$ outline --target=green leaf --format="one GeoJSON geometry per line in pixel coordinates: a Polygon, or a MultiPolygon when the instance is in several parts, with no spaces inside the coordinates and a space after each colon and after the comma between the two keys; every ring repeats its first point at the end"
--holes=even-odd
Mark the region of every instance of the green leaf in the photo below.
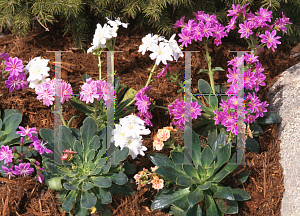
{"type": "Polygon", "coordinates": [[[86,191],[94,187],[93,183],[85,181],[84,181],[82,186],[82,190],[86,191]]]}
{"type": "MultiPolygon", "coordinates": [[[[5,145],[9,145],[9,141],[10,142],[15,139],[20,137],[21,136],[20,134],[16,134],[16,131],[12,131],[7,134],[6,135],[4,141],[3,139],[1,143],[5,143],[5,145]]],[[[18,139],[18,144],[20,143],[20,139],[18,139]]]]}
{"type": "MultiPolygon", "coordinates": [[[[1,130],[2,126],[2,119],[0,119],[0,131],[4,132],[1,130]]],[[[0,114],[1,116],[1,112],[0,114]]]]}
{"type": "Polygon", "coordinates": [[[173,202],[181,198],[182,197],[186,196],[190,193],[189,188],[186,188],[179,187],[175,188],[171,188],[165,189],[160,191],[154,199],[151,205],[151,210],[161,209],[169,207],[173,202]]]}
{"type": "Polygon", "coordinates": [[[251,124],[250,126],[250,130],[251,130],[253,135],[261,135],[259,134],[263,133],[263,131],[261,127],[259,125],[255,124],[251,124]]]}
{"type": "Polygon", "coordinates": [[[123,101],[116,107],[115,112],[115,116],[116,116],[120,115],[126,106],[126,105],[132,100],[128,99],[123,101]]]}
{"type": "Polygon", "coordinates": [[[236,180],[237,180],[238,185],[242,185],[242,183],[245,183],[248,178],[249,174],[250,174],[251,170],[245,170],[247,171],[243,171],[236,180]]]}
{"type": "Polygon", "coordinates": [[[59,190],[63,189],[61,182],[62,177],[56,177],[52,178],[45,180],[45,182],[50,189],[53,190],[59,190]]]}
{"type": "Polygon", "coordinates": [[[63,202],[66,196],[69,191],[64,189],[63,189],[59,192],[60,193],[56,195],[58,196],[56,196],[60,202],[63,202]]]}
{"type": "Polygon", "coordinates": [[[199,137],[198,134],[193,131],[192,132],[192,159],[194,163],[195,166],[201,164],[200,158],[201,154],[201,142],[199,137]]]}
{"type": "Polygon", "coordinates": [[[183,168],[184,170],[187,175],[187,176],[194,177],[200,180],[198,175],[197,171],[193,165],[185,165],[184,163],[183,168]]]}
{"type": "Polygon", "coordinates": [[[226,138],[224,133],[222,131],[217,137],[213,145],[212,150],[214,157],[216,156],[221,147],[225,146],[226,144],[226,138]]]}
{"type": "Polygon", "coordinates": [[[21,115],[21,114],[20,110],[16,109],[5,109],[3,113],[3,117],[2,115],[3,122],[7,120],[9,116],[10,117],[12,115],[17,114],[21,115]]]}
{"type": "Polygon", "coordinates": [[[42,128],[39,132],[40,132],[40,136],[42,137],[44,141],[50,143],[54,143],[54,135],[53,130],[49,129],[42,128]]]}
{"type": "Polygon", "coordinates": [[[160,153],[150,153],[149,155],[148,153],[148,157],[152,162],[153,164],[159,167],[162,166],[167,166],[176,168],[174,163],[167,157],[164,155],[160,153]]]}
{"type": "Polygon", "coordinates": [[[96,186],[103,188],[107,188],[111,186],[112,182],[110,178],[109,177],[105,177],[99,176],[101,177],[93,177],[89,178],[92,180],[90,181],[93,181],[96,186]]]}
{"type": "Polygon", "coordinates": [[[118,149],[113,153],[114,155],[115,161],[116,159],[115,163],[119,163],[121,161],[125,160],[127,157],[129,152],[129,148],[128,147],[124,147],[122,150],[118,149]]]}
{"type": "Polygon", "coordinates": [[[258,124],[265,125],[274,124],[278,123],[277,124],[281,123],[281,117],[277,114],[273,112],[267,112],[266,114],[265,112],[263,117],[259,117],[256,119],[256,123],[258,124]]]}
{"type": "Polygon", "coordinates": [[[172,167],[168,166],[161,166],[154,172],[158,174],[159,174],[172,181],[176,182],[177,177],[179,176],[188,177],[185,173],[185,172],[177,168],[172,167]]]}
{"type": "Polygon", "coordinates": [[[89,191],[82,192],[81,199],[81,207],[89,209],[93,207],[96,203],[97,199],[95,195],[90,191],[92,190],[87,190],[89,191]]]}
{"type": "Polygon", "coordinates": [[[124,185],[128,180],[127,176],[122,172],[120,170],[118,174],[114,174],[111,176],[110,177],[112,181],[119,185],[124,185]]]}
{"type": "Polygon", "coordinates": [[[121,195],[119,194],[126,196],[131,196],[135,193],[134,192],[130,186],[128,185],[131,185],[127,183],[127,186],[126,184],[124,185],[116,185],[114,184],[112,185],[108,188],[106,189],[109,190],[112,194],[113,195],[121,195]]]}
{"type": "Polygon", "coordinates": [[[210,188],[211,186],[211,182],[209,181],[205,182],[204,184],[200,185],[198,185],[198,188],[201,190],[206,190],[210,188]]]}
{"type": "Polygon", "coordinates": [[[81,143],[77,140],[74,142],[74,152],[75,150],[78,154],[79,155],[82,157],[83,157],[82,151],[83,153],[83,147],[81,143]]]}
{"type": "Polygon", "coordinates": [[[254,138],[248,137],[247,137],[246,141],[246,145],[245,147],[247,151],[256,152],[258,152],[258,154],[260,150],[260,146],[259,144],[254,138]]]}
{"type": "Polygon", "coordinates": [[[206,215],[222,216],[222,215],[219,211],[215,203],[213,198],[211,198],[213,197],[207,194],[205,194],[205,198],[206,210],[206,215]]]}
{"type": "Polygon", "coordinates": [[[124,96],[124,97],[121,102],[122,104],[122,102],[127,100],[128,99],[132,99],[136,97],[134,96],[138,93],[137,92],[135,89],[131,88],[128,90],[127,91],[124,96]]]}
{"type": "Polygon", "coordinates": [[[202,208],[200,206],[196,205],[195,205],[187,211],[186,215],[201,216],[202,216],[202,208]]]}
{"type": "Polygon", "coordinates": [[[73,135],[77,140],[81,140],[80,130],[76,129],[78,128],[71,127],[70,129],[73,135]]]}
{"type": "Polygon", "coordinates": [[[200,69],[198,73],[198,74],[201,73],[208,73],[208,70],[206,69],[200,69]]]}
{"type": "Polygon", "coordinates": [[[69,129],[72,122],[74,119],[80,117],[78,116],[72,116],[67,124],[67,126],[69,129]]]}
{"type": "Polygon", "coordinates": [[[87,74],[84,74],[83,76],[83,80],[86,84],[86,80],[90,78],[91,77],[87,74]]]}
{"type": "Polygon", "coordinates": [[[100,198],[101,202],[101,204],[108,204],[112,202],[112,197],[110,192],[105,190],[106,189],[103,189],[99,187],[94,187],[93,192],[94,190],[95,195],[99,198],[100,198]]]}
{"type": "Polygon", "coordinates": [[[187,197],[189,195],[184,195],[186,196],[183,196],[176,200],[172,202],[172,206],[173,205],[181,209],[185,212],[189,209],[190,205],[188,200],[187,197]]]}
{"type": "Polygon", "coordinates": [[[95,152],[93,149],[89,151],[87,155],[86,160],[85,160],[88,165],[91,163],[95,156],[95,152]]]}
{"type": "MultiPolygon", "coordinates": [[[[171,157],[173,161],[178,168],[183,169],[183,166],[182,166],[184,162],[184,156],[185,156],[183,152],[177,152],[173,150],[170,152],[171,156],[171,157]]],[[[191,165],[189,161],[187,163],[191,165]]]]}
{"type": "Polygon", "coordinates": [[[70,212],[72,208],[73,208],[72,203],[74,203],[77,195],[77,191],[73,190],[72,189],[66,198],[62,205],[63,209],[67,212],[70,212]]]}
{"type": "Polygon", "coordinates": [[[177,176],[176,183],[177,185],[188,186],[193,186],[191,185],[198,183],[192,179],[193,178],[183,176],[179,176],[178,178],[177,176]]]}
{"type": "Polygon", "coordinates": [[[7,134],[13,132],[17,133],[16,132],[17,127],[18,129],[20,122],[21,124],[22,119],[22,115],[16,113],[14,114],[13,114],[9,116],[4,120],[3,119],[2,131],[3,131],[7,134]]]}
{"type": "Polygon", "coordinates": [[[201,166],[205,169],[211,165],[213,161],[213,154],[209,146],[206,146],[202,152],[200,158],[201,166]]]}
{"type": "Polygon", "coordinates": [[[209,95],[209,100],[210,108],[213,110],[215,110],[215,107],[219,108],[218,107],[218,100],[217,96],[213,95],[209,95]]]}
{"type": "Polygon", "coordinates": [[[208,97],[207,95],[203,95],[204,94],[212,94],[212,91],[210,86],[205,80],[201,79],[199,79],[198,82],[198,88],[200,93],[201,93],[206,100],[208,103],[209,101],[208,97]]]}
{"type": "Polygon", "coordinates": [[[60,135],[58,136],[60,136],[63,143],[64,144],[68,144],[66,145],[71,146],[67,149],[71,148],[74,149],[74,144],[76,139],[72,133],[72,131],[65,126],[64,127],[63,125],[59,127],[59,131],[60,135]]]}
{"type": "Polygon", "coordinates": [[[100,140],[98,136],[96,134],[92,139],[89,144],[91,150],[94,150],[96,153],[99,147],[100,149],[100,140]]]}
{"type": "Polygon", "coordinates": [[[216,171],[222,166],[230,159],[231,151],[231,142],[227,144],[220,149],[217,154],[217,160],[215,168],[216,171]]]}
{"type": "Polygon", "coordinates": [[[79,190],[78,186],[80,182],[77,180],[73,181],[75,182],[67,183],[68,182],[63,183],[63,187],[68,190],[77,190],[75,191],[79,190]]]}
{"type": "Polygon", "coordinates": [[[216,67],[212,69],[213,72],[218,71],[223,71],[225,70],[220,67],[216,67]]]}
{"type": "Polygon", "coordinates": [[[116,95],[118,95],[120,88],[119,90],[120,84],[120,79],[118,76],[114,81],[114,88],[115,86],[116,95]]]}
{"type": "Polygon", "coordinates": [[[85,119],[81,128],[80,129],[80,133],[82,138],[83,148],[83,157],[85,158],[87,155],[89,151],[89,144],[92,139],[96,134],[98,131],[97,125],[93,119],[89,117],[85,119]]]}
{"type": "Polygon", "coordinates": [[[104,174],[108,173],[111,167],[111,163],[109,162],[107,162],[102,168],[102,173],[104,174]]]}
{"type": "Polygon", "coordinates": [[[208,136],[207,143],[211,148],[212,152],[216,152],[217,151],[216,140],[218,135],[217,133],[217,129],[213,130],[211,131],[213,132],[208,131],[208,136]]]}
{"type": "Polygon", "coordinates": [[[230,200],[235,200],[234,196],[233,195],[232,189],[230,187],[226,187],[220,186],[213,184],[210,188],[211,192],[212,190],[216,197],[216,198],[220,198],[230,200]]]}
{"type": "Polygon", "coordinates": [[[135,164],[131,164],[127,161],[125,161],[123,167],[125,169],[124,174],[127,175],[134,174],[136,170],[135,166],[133,165],[135,164]]]}
{"type": "Polygon", "coordinates": [[[190,206],[193,206],[198,203],[204,199],[204,195],[202,190],[201,190],[197,187],[194,191],[190,192],[188,196],[188,199],[190,206]]]}
{"type": "Polygon", "coordinates": [[[243,201],[251,199],[251,197],[245,190],[238,188],[234,188],[236,189],[232,189],[232,191],[236,201],[243,201]]]}
{"type": "Polygon", "coordinates": [[[199,176],[200,174],[200,179],[202,179],[206,177],[206,172],[204,168],[200,165],[197,166],[197,172],[199,176]]]}
{"type": "Polygon", "coordinates": [[[216,199],[216,203],[221,212],[228,214],[237,214],[238,212],[238,205],[237,201],[231,200],[220,199],[216,199]]]}
{"type": "Polygon", "coordinates": [[[186,216],[187,214],[185,211],[180,208],[176,206],[171,206],[170,208],[173,214],[171,215],[178,216],[186,216]]]}
{"type": "Polygon", "coordinates": [[[86,108],[80,104],[76,102],[72,102],[70,103],[71,105],[72,106],[79,111],[86,114],[90,114],[94,113],[90,110],[86,108]]]}

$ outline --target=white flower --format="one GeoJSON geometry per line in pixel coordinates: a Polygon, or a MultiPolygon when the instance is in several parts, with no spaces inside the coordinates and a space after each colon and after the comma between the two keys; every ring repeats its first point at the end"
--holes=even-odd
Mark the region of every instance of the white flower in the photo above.
{"type": "Polygon", "coordinates": [[[162,60],[163,64],[167,65],[167,64],[166,60],[173,61],[172,55],[172,51],[168,43],[162,42],[160,42],[159,46],[157,45],[153,45],[148,49],[154,53],[150,54],[150,58],[153,60],[156,59],[156,65],[160,65],[159,64],[162,60]]]}
{"type": "MultiPolygon", "coordinates": [[[[132,159],[135,159],[139,154],[143,156],[145,156],[144,150],[145,151],[148,149],[144,146],[142,146],[142,137],[138,137],[140,138],[132,139],[128,140],[127,144],[123,147],[128,147],[129,149],[129,155],[133,156],[132,157],[132,159]]],[[[123,149],[122,147],[121,150],[123,149]]]]}
{"type": "Polygon", "coordinates": [[[106,19],[107,19],[109,24],[112,26],[117,26],[117,27],[121,25],[123,26],[121,27],[127,28],[129,23],[122,23],[120,20],[120,18],[118,18],[114,21],[113,21],[106,17],[106,19]]]}
{"type": "Polygon", "coordinates": [[[181,49],[178,45],[176,40],[174,40],[174,39],[176,35],[177,34],[173,34],[169,41],[169,45],[172,50],[172,54],[175,60],[177,61],[179,57],[183,57],[184,55],[181,50],[181,49]]]}
{"type": "Polygon", "coordinates": [[[26,74],[26,76],[29,72],[29,76],[27,79],[28,81],[32,81],[38,79],[38,80],[42,80],[44,75],[44,77],[49,76],[48,72],[50,71],[50,68],[48,67],[47,66],[50,59],[41,59],[41,57],[36,57],[29,62],[24,69],[26,74]]]}
{"type": "Polygon", "coordinates": [[[125,132],[121,126],[117,124],[116,127],[117,128],[113,130],[113,139],[115,142],[115,146],[117,146],[115,147],[120,146],[122,150],[123,149],[128,139],[125,132]]]}
{"type": "MultiPolygon", "coordinates": [[[[142,52],[142,55],[144,55],[146,51],[148,51],[151,46],[153,45],[157,45],[158,43],[159,38],[158,35],[151,36],[153,35],[149,33],[148,35],[147,35],[143,38],[142,39],[143,44],[141,45],[140,46],[138,52],[142,52]]],[[[161,37],[160,38],[161,40],[161,37]]]]}
{"type": "Polygon", "coordinates": [[[97,24],[97,28],[96,28],[93,40],[93,46],[101,46],[101,44],[104,45],[106,44],[106,40],[111,38],[113,36],[110,33],[110,29],[108,25],[106,24],[105,23],[103,27],[99,24],[97,24]]]}

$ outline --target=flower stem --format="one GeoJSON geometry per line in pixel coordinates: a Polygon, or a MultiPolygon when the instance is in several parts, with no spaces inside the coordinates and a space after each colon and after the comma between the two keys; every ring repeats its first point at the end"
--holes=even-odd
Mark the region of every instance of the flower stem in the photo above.
{"type": "Polygon", "coordinates": [[[100,53],[98,56],[99,65],[98,63],[99,71],[99,80],[101,80],[101,64],[100,53]]]}
{"type": "Polygon", "coordinates": [[[209,55],[208,49],[207,42],[204,43],[206,52],[206,58],[205,58],[208,64],[209,75],[211,87],[213,92],[214,95],[215,93],[215,89],[214,85],[213,72],[211,68],[211,57],[209,55]]]}
{"type": "Polygon", "coordinates": [[[169,109],[166,107],[155,105],[154,104],[155,107],[160,108],[167,110],[169,109]]]}
{"type": "MultiPolygon", "coordinates": [[[[151,80],[151,78],[156,67],[156,63],[155,63],[151,71],[148,79],[145,86],[146,87],[150,84],[151,80]]],[[[127,104],[126,108],[127,107],[134,103],[136,99],[134,97],[131,102],[130,100],[130,102],[131,103],[127,104]]]]}
{"type": "MultiPolygon", "coordinates": [[[[96,123],[97,116],[98,102],[95,98],[94,101],[95,99],[95,107],[94,116],[94,120],[96,123]]],[[[100,79],[101,79],[101,78],[100,77],[100,79]]]]}

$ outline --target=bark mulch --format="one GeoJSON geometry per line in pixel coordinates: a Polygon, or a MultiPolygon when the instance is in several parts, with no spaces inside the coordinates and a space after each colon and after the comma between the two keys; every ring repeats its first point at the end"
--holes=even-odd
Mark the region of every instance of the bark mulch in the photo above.
{"type": "MultiPolygon", "coordinates": [[[[254,163],[254,165],[239,166],[229,177],[224,180],[222,184],[238,187],[233,177],[246,169],[251,171],[249,178],[242,186],[252,197],[249,201],[239,202],[239,216],[257,215],[280,215],[281,203],[284,191],[282,167],[279,162],[280,158],[280,141],[278,137],[278,125],[262,126],[264,133],[256,139],[260,142],[260,153],[246,152],[245,163],[254,163]]],[[[19,177],[11,180],[0,178],[0,215],[68,215],[58,209],[60,204],[55,198],[56,192],[49,190],[46,185],[36,182],[35,178],[27,177],[23,178],[19,177]]],[[[116,49],[124,52],[115,54],[115,64],[116,76],[120,77],[121,82],[129,87],[138,90],[146,84],[153,63],[148,54],[142,55],[138,50],[142,37],[151,32],[155,34],[155,30],[143,29],[137,30],[129,25],[129,29],[119,29],[116,45],[116,49]]],[[[12,56],[21,58],[24,62],[39,55],[50,60],[51,71],[50,78],[54,78],[54,54],[46,50],[70,50],[72,46],[70,37],[61,38],[59,31],[49,33],[39,30],[31,33],[26,39],[18,39],[12,36],[6,36],[0,43],[0,52],[8,52],[12,56]]],[[[22,126],[36,127],[38,131],[42,128],[54,129],[54,117],[49,108],[37,100],[34,90],[27,88],[24,92],[15,90],[11,93],[5,88],[4,82],[0,87],[0,94],[3,93],[0,102],[0,110],[11,109],[19,109],[23,115],[22,126]]],[[[115,216],[132,215],[138,216],[147,215],[169,215],[167,210],[150,211],[151,201],[158,192],[149,186],[137,191],[137,187],[132,180],[131,184],[135,192],[132,197],[114,196],[112,203],[108,205],[115,216]]],[[[71,49],[71,52],[62,53],[62,80],[70,82],[74,93],[79,93],[83,74],[87,73],[95,80],[98,76],[98,59],[94,56],[85,54],[78,50],[71,49]]],[[[260,61],[265,69],[264,73],[267,77],[265,81],[266,86],[260,88],[258,94],[261,101],[265,101],[268,90],[283,71],[299,62],[299,56],[295,58],[288,57],[292,47],[286,44],[280,44],[275,53],[267,49],[260,54],[260,61]]],[[[155,100],[157,105],[166,107],[178,98],[183,99],[184,93],[177,94],[178,87],[173,83],[163,82],[163,78],[155,78],[164,66],[160,65],[154,72],[151,92],[150,96],[155,100]]],[[[233,54],[227,50],[247,50],[246,46],[226,39],[219,47],[209,46],[211,54],[213,67],[219,66],[227,70],[227,62],[233,58],[233,54]]],[[[153,151],[152,144],[154,135],[160,128],[170,125],[171,121],[163,109],[155,108],[152,112],[153,117],[152,122],[154,127],[150,129],[152,133],[144,138],[143,144],[148,148],[146,155],[153,152],[159,152],[168,156],[170,149],[165,149],[161,151],[153,151]]],[[[197,93],[197,79],[202,78],[209,82],[208,75],[196,73],[201,69],[207,67],[204,57],[204,48],[193,44],[184,50],[198,50],[202,52],[192,54],[192,92],[197,93]]],[[[70,101],[65,103],[68,107],[63,109],[64,120],[68,121],[74,115],[80,116],[72,122],[71,127],[81,128],[85,115],[71,107],[70,101]]],[[[136,173],[144,168],[150,169],[153,165],[147,157],[138,156],[134,161],[131,157],[125,159],[136,166],[136,173]]],[[[181,73],[180,80],[184,80],[184,57],[170,65],[181,73]]],[[[214,76],[215,84],[227,84],[226,72],[216,72],[214,76]]],[[[101,55],[102,61],[102,77],[106,77],[106,53],[101,55]]],[[[132,174],[129,178],[133,178],[132,174]]]]}

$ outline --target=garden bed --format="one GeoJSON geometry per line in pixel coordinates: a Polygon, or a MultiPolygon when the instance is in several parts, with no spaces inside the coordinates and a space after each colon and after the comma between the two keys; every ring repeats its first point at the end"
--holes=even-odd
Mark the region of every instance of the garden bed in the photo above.
{"type": "MultiPolygon", "coordinates": [[[[278,125],[262,126],[264,133],[257,140],[260,144],[260,153],[246,152],[245,163],[254,163],[253,166],[241,166],[231,174],[236,175],[245,170],[251,170],[248,180],[243,184],[243,188],[251,195],[251,199],[244,202],[239,202],[239,215],[280,215],[281,202],[284,190],[282,168],[279,162],[280,142],[278,138],[278,125]]],[[[3,179],[0,185],[0,214],[5,215],[67,215],[59,210],[59,202],[54,196],[58,193],[49,190],[45,184],[41,184],[34,179],[19,177],[11,180],[3,179]]],[[[130,88],[138,90],[146,84],[153,62],[149,57],[138,52],[142,37],[151,32],[155,34],[155,30],[143,29],[137,31],[133,25],[128,28],[119,30],[115,48],[124,52],[115,54],[115,68],[117,77],[130,88]]],[[[51,71],[49,72],[50,78],[54,78],[54,54],[45,50],[70,50],[71,46],[70,37],[61,38],[58,30],[56,34],[44,32],[34,32],[25,39],[17,39],[11,36],[5,37],[0,44],[0,52],[8,52],[12,56],[25,60],[39,56],[50,60],[51,71]]],[[[27,88],[24,92],[15,90],[11,93],[1,84],[0,89],[0,94],[3,93],[0,102],[0,110],[11,109],[19,109],[23,115],[21,126],[36,127],[38,132],[41,128],[54,129],[54,117],[49,108],[36,99],[34,90],[27,88]]],[[[79,50],[72,50],[67,53],[62,53],[62,79],[70,83],[74,93],[80,93],[80,87],[83,83],[82,76],[86,73],[94,79],[98,76],[97,58],[91,54],[87,55],[79,50]]],[[[150,211],[151,201],[158,192],[149,186],[138,191],[133,179],[130,184],[136,193],[131,197],[119,195],[113,197],[112,203],[108,205],[111,209],[114,215],[168,215],[168,210],[150,211]]],[[[299,62],[299,57],[294,59],[289,58],[289,52],[292,47],[282,43],[274,53],[270,50],[266,50],[259,54],[259,59],[264,69],[266,86],[261,86],[257,96],[263,101],[267,101],[266,95],[269,89],[283,71],[299,62]]],[[[159,66],[154,72],[153,81],[151,85],[150,97],[154,99],[158,105],[166,107],[178,98],[183,99],[184,93],[177,94],[178,87],[172,83],[163,81],[163,78],[155,78],[163,67],[159,66]]],[[[233,54],[227,50],[247,50],[246,46],[234,44],[225,38],[220,46],[209,46],[212,59],[212,66],[219,66],[227,71],[227,61],[233,59],[233,54]]],[[[155,108],[152,112],[153,117],[152,122],[155,127],[150,127],[151,134],[144,137],[143,145],[147,147],[146,155],[154,152],[152,143],[154,134],[160,129],[170,124],[170,118],[163,109],[155,108]]],[[[197,90],[197,80],[201,78],[209,82],[208,75],[196,73],[201,69],[207,67],[204,57],[204,48],[196,45],[191,45],[185,50],[197,50],[201,52],[192,54],[192,90],[195,94],[197,90]]],[[[73,116],[80,116],[72,121],[71,127],[80,128],[86,116],[72,107],[69,102],[64,103],[69,106],[63,112],[64,117],[67,121],[73,116]]],[[[130,156],[126,159],[136,167],[136,173],[144,168],[149,169],[155,165],[146,157],[139,156],[133,160],[130,156]]],[[[179,80],[184,81],[184,59],[180,58],[177,63],[172,63],[171,67],[177,69],[181,75],[179,80]]],[[[216,84],[227,84],[226,72],[215,72],[214,79],[216,84]]],[[[106,78],[106,53],[101,55],[102,61],[102,76],[106,78]]],[[[222,184],[237,187],[233,177],[228,176],[222,184]]],[[[162,153],[168,156],[170,149],[163,149],[162,153]]],[[[132,179],[134,175],[127,176],[132,179]]]]}

